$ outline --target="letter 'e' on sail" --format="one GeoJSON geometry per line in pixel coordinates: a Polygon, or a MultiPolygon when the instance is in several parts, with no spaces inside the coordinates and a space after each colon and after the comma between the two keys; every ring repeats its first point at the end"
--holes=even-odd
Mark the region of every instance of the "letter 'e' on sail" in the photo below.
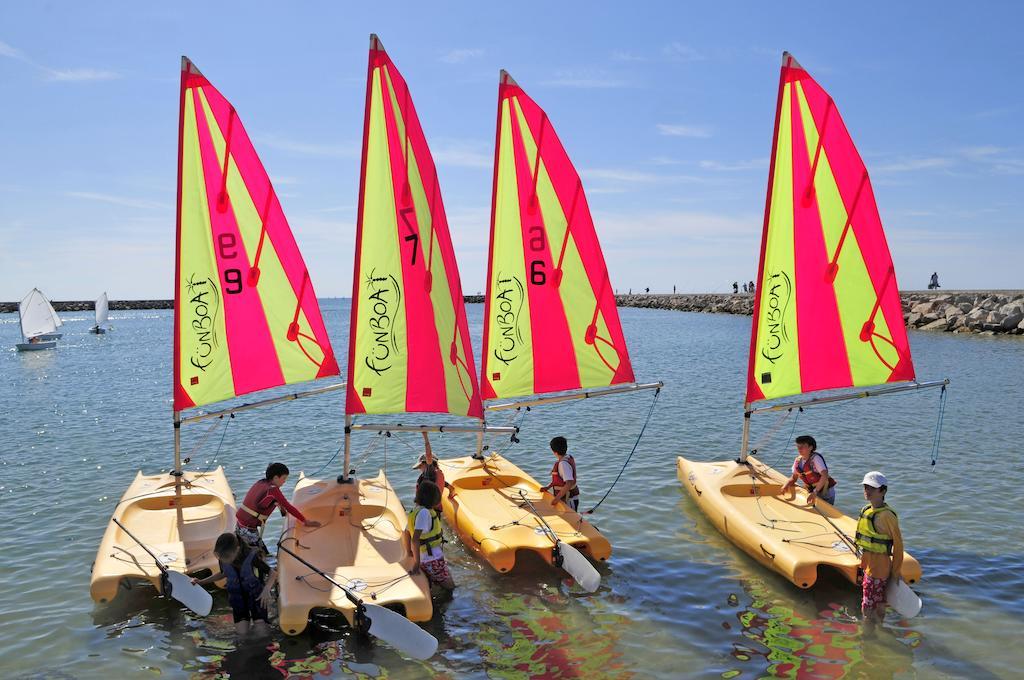
{"type": "Polygon", "coordinates": [[[633,382],[634,377],[606,265],[579,176],[546,114],[504,70],[499,81],[492,214],[481,380],[485,400],[633,382]]]}
{"type": "Polygon", "coordinates": [[[308,272],[269,178],[234,108],[186,57],[182,59],[179,135],[179,170],[174,342],[174,411],[204,405],[258,390],[340,374],[308,272]]]}
{"type": "Polygon", "coordinates": [[[896,277],[868,174],[831,96],[786,52],[781,72],[761,250],[748,371],[747,403],[819,390],[913,380],[915,376],[903,318],[896,277]]]}
{"type": "Polygon", "coordinates": [[[427,412],[482,417],[482,409],[460,280],[434,164],[406,83],[375,34],[370,40],[353,285],[346,409],[347,414],[372,413],[427,412]]]}

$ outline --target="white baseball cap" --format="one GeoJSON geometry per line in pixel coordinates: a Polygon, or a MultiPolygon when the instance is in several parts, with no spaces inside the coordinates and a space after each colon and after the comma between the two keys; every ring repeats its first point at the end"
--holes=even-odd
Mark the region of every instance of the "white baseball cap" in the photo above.
{"type": "Polygon", "coordinates": [[[883,486],[888,486],[887,479],[884,474],[878,471],[870,471],[864,475],[862,484],[870,486],[877,489],[883,486]]]}

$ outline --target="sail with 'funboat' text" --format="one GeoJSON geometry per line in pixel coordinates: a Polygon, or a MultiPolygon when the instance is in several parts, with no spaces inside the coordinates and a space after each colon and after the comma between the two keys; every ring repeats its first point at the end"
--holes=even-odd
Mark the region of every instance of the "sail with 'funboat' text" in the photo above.
{"type": "Polygon", "coordinates": [[[460,279],[434,163],[406,83],[376,36],[371,36],[369,58],[352,300],[346,408],[347,415],[419,412],[482,417],[482,408],[460,279]]]}
{"type": "Polygon", "coordinates": [[[183,58],[181,76],[177,250],[174,338],[174,411],[217,402],[250,392],[340,374],[310,277],[272,184],[234,107],[187,58],[183,58]]]}
{"type": "Polygon", "coordinates": [[[915,380],[915,375],[903,318],[896,276],[868,174],[831,96],[787,53],[783,56],[750,349],[746,403],[829,389],[915,380]]]}
{"type": "Polygon", "coordinates": [[[501,73],[499,87],[490,246],[485,313],[481,381],[485,400],[632,383],[634,376],[620,322],[613,289],[581,181],[548,116],[505,71],[501,73]]]}

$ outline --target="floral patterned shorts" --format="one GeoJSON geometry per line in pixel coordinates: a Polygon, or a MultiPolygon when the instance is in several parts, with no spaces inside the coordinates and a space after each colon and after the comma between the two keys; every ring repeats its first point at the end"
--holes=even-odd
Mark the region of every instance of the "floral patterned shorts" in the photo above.
{"type": "Polygon", "coordinates": [[[885,601],[885,591],[887,583],[887,579],[880,579],[864,574],[862,586],[862,612],[866,612],[884,605],[885,601]]]}
{"type": "Polygon", "coordinates": [[[442,558],[426,562],[421,562],[421,568],[426,575],[429,581],[439,584],[450,582],[451,578],[445,559],[442,558]]]}

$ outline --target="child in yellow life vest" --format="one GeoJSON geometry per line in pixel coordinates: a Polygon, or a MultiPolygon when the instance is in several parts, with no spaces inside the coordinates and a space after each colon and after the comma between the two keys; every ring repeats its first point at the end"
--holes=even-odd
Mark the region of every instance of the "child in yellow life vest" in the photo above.
{"type": "Polygon", "coordinates": [[[881,472],[873,471],[865,475],[863,481],[864,498],[869,501],[861,511],[856,530],[856,543],[862,552],[861,567],[863,571],[862,592],[862,611],[866,622],[879,622],[884,615],[886,587],[890,579],[900,579],[904,552],[902,538],[896,513],[884,503],[887,490],[887,479],[881,472]]]}
{"type": "Polygon", "coordinates": [[[440,488],[433,482],[425,480],[418,485],[415,500],[416,507],[408,514],[409,552],[414,558],[415,562],[409,574],[416,575],[421,568],[431,583],[438,585],[451,592],[455,586],[447,566],[442,549],[443,538],[439,514],[434,508],[440,504],[441,496],[440,488]]]}

